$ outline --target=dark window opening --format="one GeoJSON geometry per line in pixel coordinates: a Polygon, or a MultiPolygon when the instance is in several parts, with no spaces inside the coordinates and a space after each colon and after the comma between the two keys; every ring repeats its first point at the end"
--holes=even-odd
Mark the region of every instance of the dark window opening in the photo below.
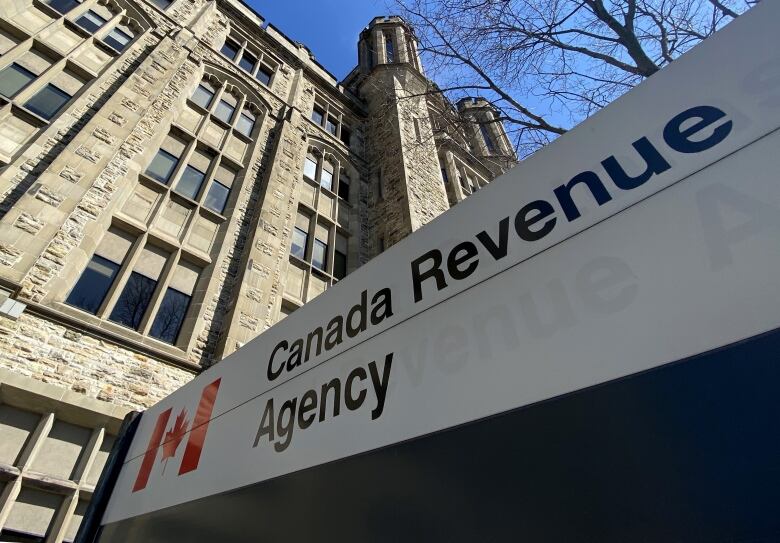
{"type": "Polygon", "coordinates": [[[205,173],[187,164],[176,187],[176,192],[177,192],[191,199],[196,199],[202,184],[205,178],[205,173]]]}
{"type": "Polygon", "coordinates": [[[120,268],[120,265],[98,255],[94,255],[74,287],[68,296],[65,303],[79,308],[92,314],[96,314],[111,286],[120,268]]]}
{"type": "Polygon", "coordinates": [[[101,28],[107,21],[102,17],[93,11],[89,10],[76,20],[76,24],[88,32],[93,33],[101,28]]]}
{"type": "Polygon", "coordinates": [[[274,72],[268,67],[264,65],[261,65],[256,75],[256,79],[265,85],[269,87],[274,72]]]}
{"type": "Polygon", "coordinates": [[[132,40],[132,36],[118,29],[113,29],[104,39],[105,43],[117,51],[122,52],[132,40]]]}
{"type": "Polygon", "coordinates": [[[149,278],[137,272],[132,272],[109,318],[113,322],[126,326],[135,330],[138,329],[151,300],[158,281],[149,278]]]}
{"type": "Polygon", "coordinates": [[[214,96],[214,92],[201,84],[196,89],[192,97],[192,101],[204,109],[208,109],[212,100],[214,96]]]}
{"type": "Polygon", "coordinates": [[[235,59],[241,47],[236,43],[229,39],[227,39],[221,50],[221,52],[223,55],[231,60],[235,59]]]}
{"type": "Polygon", "coordinates": [[[191,297],[172,288],[168,288],[162,301],[149,333],[153,337],[170,344],[175,344],[180,332],[190,303],[191,297]]]}
{"type": "Polygon", "coordinates": [[[164,184],[168,183],[172,174],[178,163],[178,158],[168,152],[161,149],[157,153],[147,169],[145,173],[150,177],[164,184]]]}
{"type": "Polygon", "coordinates": [[[8,98],[12,98],[37,77],[30,71],[15,63],[14,63],[0,71],[0,94],[8,98]]]}
{"type": "Polygon", "coordinates": [[[257,62],[257,58],[245,51],[241,58],[239,62],[239,66],[245,70],[251,72],[257,62]]]}
{"type": "Polygon", "coordinates": [[[25,105],[27,109],[47,120],[51,120],[71,98],[69,94],[63,91],[52,84],[48,84],[29,100],[25,105]]]}
{"type": "Polygon", "coordinates": [[[216,181],[211,184],[204,203],[204,206],[218,213],[222,213],[226,205],[229,196],[230,190],[227,186],[225,186],[216,181]]]}
{"type": "Polygon", "coordinates": [[[327,254],[328,244],[318,239],[315,239],[314,242],[312,254],[312,262],[313,266],[323,271],[326,271],[327,261],[327,254]]]}

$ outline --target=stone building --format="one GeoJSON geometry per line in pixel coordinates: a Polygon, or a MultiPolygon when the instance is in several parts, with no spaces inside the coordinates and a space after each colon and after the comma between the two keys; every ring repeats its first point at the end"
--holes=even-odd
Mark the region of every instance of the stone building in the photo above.
{"type": "Polygon", "coordinates": [[[376,17],[359,36],[357,67],[341,83],[319,64],[305,46],[291,40],[238,0],[1,0],[0,5],[0,539],[7,541],[72,541],[124,414],[153,404],[399,240],[482,187],[514,162],[512,147],[488,102],[467,99],[453,105],[429,89],[411,29],[398,17],[376,17]]]}

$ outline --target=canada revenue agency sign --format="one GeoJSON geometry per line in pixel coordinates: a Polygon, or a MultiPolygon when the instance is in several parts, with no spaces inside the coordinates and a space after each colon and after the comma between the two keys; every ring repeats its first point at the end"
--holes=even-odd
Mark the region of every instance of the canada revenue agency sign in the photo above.
{"type": "MultiPolygon", "coordinates": [[[[332,477],[347,488],[351,476],[360,490],[333,500],[357,499],[381,511],[399,481],[442,505],[452,496],[481,495],[485,503],[500,508],[484,490],[468,484],[470,472],[461,465],[450,483],[427,481],[425,475],[450,462],[481,458],[474,470],[502,470],[491,480],[496,489],[521,466],[497,463],[502,445],[519,436],[495,434],[509,415],[521,408],[752,338],[780,326],[780,186],[777,182],[780,115],[780,3],[766,1],[581,125],[368,264],[144,414],[103,521],[111,541],[135,541],[127,529],[148,523],[180,514],[202,515],[201,502],[227,519],[238,510],[264,525],[293,474],[297,485],[312,476],[304,491],[319,496],[315,479],[332,477]],[[424,447],[458,433],[490,426],[494,433],[462,439],[450,448],[424,447]],[[387,469],[384,489],[367,481],[387,469]],[[248,502],[266,504],[248,513],[240,508],[248,502]],[[393,449],[401,456],[383,457],[380,451],[393,449]]],[[[530,430],[521,436],[526,444],[544,444],[546,436],[530,430]]],[[[288,507],[314,523],[315,511],[291,502],[288,507]]],[[[323,498],[317,508],[335,523],[334,504],[323,498]]],[[[580,405],[558,428],[567,428],[585,408],[580,405]]],[[[208,533],[209,521],[201,516],[192,525],[208,533]]],[[[381,539],[367,527],[362,540],[381,539]]],[[[287,530],[302,530],[305,525],[289,521],[287,530]]],[[[255,532],[243,525],[237,539],[255,532]]],[[[525,427],[522,419],[507,428],[525,427]]]]}

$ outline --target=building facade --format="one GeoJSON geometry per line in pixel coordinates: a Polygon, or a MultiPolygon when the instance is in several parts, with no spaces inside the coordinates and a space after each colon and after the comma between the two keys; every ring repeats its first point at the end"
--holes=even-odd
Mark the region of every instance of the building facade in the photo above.
{"type": "Polygon", "coordinates": [[[0,538],[4,541],[72,541],[125,413],[151,405],[229,354],[384,250],[477,190],[514,163],[513,147],[489,103],[475,98],[450,105],[424,75],[413,31],[398,17],[376,17],[359,36],[357,66],[344,81],[337,81],[302,44],[295,43],[238,0],[3,0],[0,4],[0,538]]]}

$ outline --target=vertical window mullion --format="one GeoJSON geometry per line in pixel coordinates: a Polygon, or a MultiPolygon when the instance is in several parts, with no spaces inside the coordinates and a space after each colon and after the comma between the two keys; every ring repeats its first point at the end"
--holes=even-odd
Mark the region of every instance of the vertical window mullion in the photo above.
{"type": "Polygon", "coordinates": [[[107,319],[115,304],[118,298],[125,286],[132,270],[136,263],[146,243],[147,238],[147,234],[145,233],[138,237],[131,247],[120,268],[115,279],[104,300],[97,312],[96,316],[102,319],[107,319]]]}
{"type": "Polygon", "coordinates": [[[180,259],[181,249],[177,249],[171,253],[161,272],[151,299],[139,326],[138,332],[147,336],[153,323],[154,317],[158,311],[165,293],[170,282],[172,273],[180,259]]]}

